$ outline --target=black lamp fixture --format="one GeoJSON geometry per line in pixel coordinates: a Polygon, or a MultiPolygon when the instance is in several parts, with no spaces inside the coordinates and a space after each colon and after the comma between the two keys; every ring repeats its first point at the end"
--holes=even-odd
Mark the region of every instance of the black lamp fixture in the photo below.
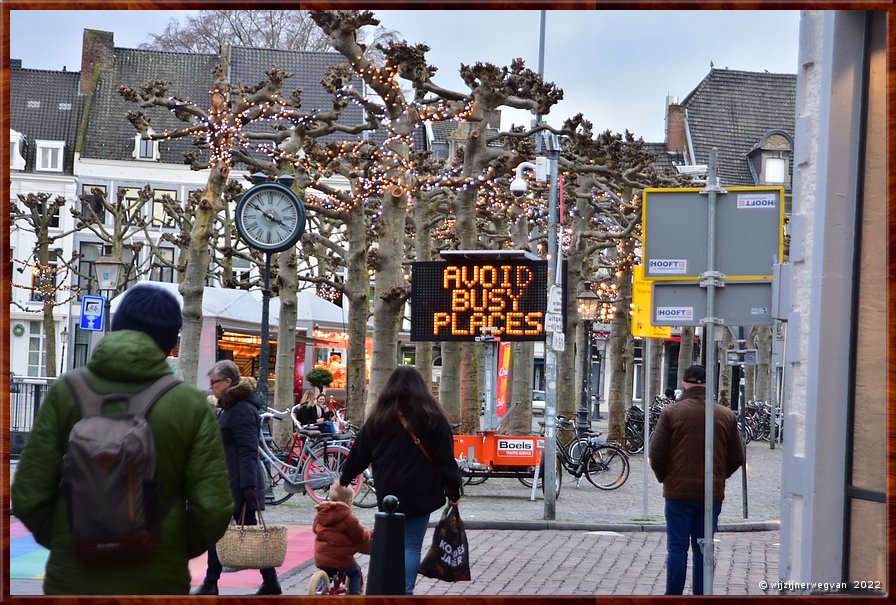
{"type": "Polygon", "coordinates": [[[68,326],[64,326],[60,334],[61,350],[60,361],[60,365],[59,376],[64,372],[65,364],[65,348],[69,337],[68,326]]]}
{"type": "Polygon", "coordinates": [[[121,261],[112,255],[112,246],[104,246],[102,255],[94,261],[94,267],[100,293],[105,297],[105,306],[104,333],[108,333],[110,330],[111,299],[117,292],[122,265],[121,261]]]}
{"type": "Polygon", "coordinates": [[[593,323],[597,315],[600,301],[598,297],[591,288],[591,283],[586,281],[582,285],[582,289],[577,298],[577,310],[580,318],[583,322],[582,379],[582,389],[580,403],[577,414],[578,418],[577,429],[579,436],[584,436],[584,432],[590,429],[589,412],[591,389],[591,350],[593,323]]]}

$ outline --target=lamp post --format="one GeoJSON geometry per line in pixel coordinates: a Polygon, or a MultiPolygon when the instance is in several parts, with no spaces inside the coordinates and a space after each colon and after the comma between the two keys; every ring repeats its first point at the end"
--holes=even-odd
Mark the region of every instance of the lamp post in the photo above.
{"type": "Polygon", "coordinates": [[[122,265],[121,261],[112,256],[112,246],[104,246],[103,255],[98,258],[94,261],[94,267],[98,283],[98,289],[105,297],[104,333],[109,333],[110,329],[111,299],[115,294],[118,288],[119,280],[119,276],[122,265]]]}
{"type": "Polygon", "coordinates": [[[69,335],[68,328],[66,325],[60,333],[61,350],[59,375],[61,376],[64,372],[65,364],[65,349],[69,335]]]}
{"type": "Polygon", "coordinates": [[[590,430],[589,413],[589,408],[591,388],[591,347],[593,322],[596,317],[599,304],[599,297],[592,291],[590,282],[585,281],[582,291],[577,298],[577,309],[580,317],[583,322],[583,339],[584,345],[582,351],[582,389],[581,400],[578,412],[578,419],[577,430],[580,437],[584,436],[585,431],[590,430]]]}

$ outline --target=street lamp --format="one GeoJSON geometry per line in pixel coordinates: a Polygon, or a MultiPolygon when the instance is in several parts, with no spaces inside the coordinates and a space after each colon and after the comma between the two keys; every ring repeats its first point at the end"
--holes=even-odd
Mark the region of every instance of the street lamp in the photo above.
{"type": "Polygon", "coordinates": [[[599,297],[592,291],[590,282],[585,281],[583,285],[583,289],[577,298],[577,308],[579,316],[583,322],[584,345],[582,351],[583,360],[582,365],[582,394],[578,414],[577,430],[581,438],[586,431],[590,429],[589,414],[589,408],[591,388],[591,349],[593,322],[596,318],[599,305],[599,297]]]}
{"type": "Polygon", "coordinates": [[[101,294],[105,293],[105,310],[104,333],[109,333],[110,329],[111,299],[115,294],[118,287],[120,271],[122,267],[122,263],[112,255],[111,246],[104,246],[103,255],[98,258],[93,262],[98,283],[98,288],[101,294]]]}
{"type": "Polygon", "coordinates": [[[59,376],[64,372],[65,364],[65,347],[68,339],[69,333],[66,325],[60,333],[60,341],[62,346],[61,348],[60,365],[59,376]]]}

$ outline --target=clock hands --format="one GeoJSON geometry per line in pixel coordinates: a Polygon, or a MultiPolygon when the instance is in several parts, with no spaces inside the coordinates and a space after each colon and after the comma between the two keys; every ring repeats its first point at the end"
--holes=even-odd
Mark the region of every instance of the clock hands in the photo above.
{"type": "Polygon", "coordinates": [[[265,211],[259,206],[249,201],[248,205],[253,208],[257,210],[267,219],[272,222],[282,225],[284,224],[284,221],[275,217],[275,216],[265,211]]]}

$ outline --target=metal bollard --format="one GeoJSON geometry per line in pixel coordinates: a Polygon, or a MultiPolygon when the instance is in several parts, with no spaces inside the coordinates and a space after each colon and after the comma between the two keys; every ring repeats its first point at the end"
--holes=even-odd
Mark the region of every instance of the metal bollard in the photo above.
{"type": "Polygon", "coordinates": [[[395,512],[399,503],[397,497],[389,495],[383,499],[384,512],[377,512],[375,516],[373,538],[368,571],[366,595],[405,595],[404,537],[404,528],[405,514],[395,512]]]}

